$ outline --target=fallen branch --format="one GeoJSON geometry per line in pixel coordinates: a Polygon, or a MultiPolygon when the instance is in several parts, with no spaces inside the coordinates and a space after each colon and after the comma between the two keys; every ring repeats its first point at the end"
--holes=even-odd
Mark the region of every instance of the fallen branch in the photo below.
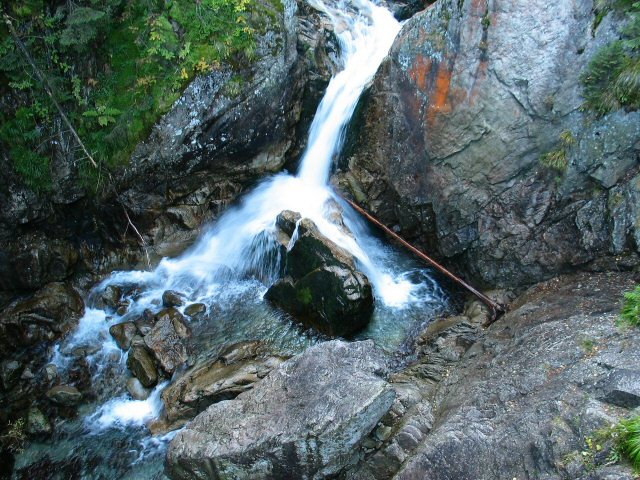
{"type": "Polygon", "coordinates": [[[42,73],[35,63],[29,52],[17,33],[13,25],[9,16],[5,13],[3,13],[3,17],[12,37],[20,50],[32,68],[36,76],[42,84],[45,91],[58,111],[61,117],[84,152],[93,167],[98,168],[97,164],[87,149],[73,126],[60,105],[54,97],[52,89],[47,79],[42,73]]]}
{"type": "Polygon", "coordinates": [[[358,212],[364,216],[370,221],[382,229],[386,233],[420,258],[449,278],[470,292],[477,297],[488,306],[491,312],[491,318],[489,323],[492,323],[505,313],[505,309],[501,306],[454,274],[441,265],[421,251],[406,241],[390,229],[385,225],[352,201],[341,196],[347,202],[358,212]]]}

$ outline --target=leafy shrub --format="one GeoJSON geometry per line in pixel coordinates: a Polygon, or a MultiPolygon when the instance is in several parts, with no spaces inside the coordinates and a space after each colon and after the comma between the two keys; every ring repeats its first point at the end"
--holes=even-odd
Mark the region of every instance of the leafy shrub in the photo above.
{"type": "Polygon", "coordinates": [[[627,23],[622,32],[621,38],[604,47],[598,51],[581,77],[581,81],[584,87],[583,94],[585,101],[584,108],[594,111],[600,116],[620,108],[636,109],[640,108],[640,2],[636,0],[601,0],[596,6],[597,18],[601,18],[609,11],[613,9],[619,10],[625,15],[627,23]]]}
{"type": "Polygon", "coordinates": [[[635,289],[624,294],[624,303],[621,314],[622,320],[625,323],[632,326],[640,326],[640,284],[635,289]]]}
{"type": "MultiPolygon", "coordinates": [[[[135,145],[147,136],[152,126],[171,106],[195,75],[207,73],[225,63],[239,68],[255,58],[256,33],[265,29],[267,19],[283,8],[279,0],[105,0],[50,1],[28,0],[23,2],[11,2],[6,9],[19,36],[52,87],[54,94],[96,161],[106,169],[127,163],[135,145]]],[[[61,135],[60,122],[53,121],[58,113],[52,107],[44,115],[41,107],[53,105],[35,76],[31,67],[18,48],[4,23],[0,21],[0,94],[5,100],[0,111],[0,147],[12,161],[15,170],[29,187],[43,192],[51,187],[50,160],[54,150],[53,141],[61,135]]],[[[79,158],[78,164],[86,185],[96,186],[95,175],[102,175],[90,167],[85,159],[79,158]]]]}

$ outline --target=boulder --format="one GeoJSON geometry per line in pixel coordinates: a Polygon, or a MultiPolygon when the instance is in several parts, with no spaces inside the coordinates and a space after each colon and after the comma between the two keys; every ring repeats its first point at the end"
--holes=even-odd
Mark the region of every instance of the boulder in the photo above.
{"type": "Polygon", "coordinates": [[[118,308],[122,297],[122,290],[120,287],[113,285],[109,285],[99,294],[99,298],[98,307],[102,304],[114,310],[118,308]]]}
{"type": "Polygon", "coordinates": [[[162,293],[162,303],[165,308],[172,307],[178,307],[184,305],[184,294],[172,290],[168,290],[162,293]]]}
{"type": "Polygon", "coordinates": [[[117,324],[113,325],[109,328],[109,332],[120,349],[124,350],[128,350],[131,345],[132,338],[139,332],[136,326],[133,322],[124,322],[117,324]]]}
{"type": "Polygon", "coordinates": [[[180,480],[202,478],[216,479],[249,478],[257,480],[291,478],[326,478],[335,475],[350,461],[356,449],[394,402],[394,393],[382,376],[386,370],[386,359],[371,341],[353,343],[330,341],[310,348],[302,354],[287,361],[274,370],[250,390],[241,394],[234,400],[213,404],[178,433],[169,446],[166,467],[170,477],[180,480]]]}
{"type": "Polygon", "coordinates": [[[327,335],[334,336],[342,336],[354,333],[367,325],[373,311],[373,296],[371,286],[366,276],[357,270],[352,256],[346,251],[321,234],[313,222],[305,218],[298,222],[298,236],[294,244],[286,254],[283,277],[274,283],[265,294],[265,298],[291,314],[295,319],[327,335]]]}
{"type": "Polygon", "coordinates": [[[16,348],[34,346],[52,342],[59,338],[73,328],[84,313],[84,303],[77,291],[69,285],[64,283],[51,283],[27,298],[16,300],[0,312],[0,359],[15,353],[16,348]]]}
{"type": "Polygon", "coordinates": [[[46,392],[46,396],[53,402],[59,405],[66,406],[74,406],[79,404],[82,399],[82,393],[75,387],[67,385],[59,385],[50,389],[46,392]]]}
{"type": "Polygon", "coordinates": [[[162,392],[162,400],[164,404],[166,420],[171,424],[176,426],[193,418],[210,405],[225,400],[229,400],[252,388],[257,381],[263,378],[273,369],[282,363],[285,359],[281,357],[265,355],[262,348],[262,343],[254,341],[240,343],[229,347],[217,358],[192,367],[162,392]]]}
{"type": "Polygon", "coordinates": [[[0,381],[4,390],[10,390],[19,381],[24,368],[24,366],[19,362],[15,360],[4,360],[0,365],[0,381]]]}
{"type": "Polygon", "coordinates": [[[155,324],[156,320],[156,317],[150,309],[146,309],[141,316],[134,320],[134,323],[137,329],[141,336],[147,335],[151,330],[155,324]]]}
{"type": "Polygon", "coordinates": [[[190,336],[190,331],[181,313],[171,306],[157,314],[157,321],[151,330],[144,337],[144,341],[146,345],[154,355],[160,365],[168,374],[172,374],[176,368],[185,362],[188,357],[186,346],[182,340],[190,336]]]}
{"type": "Polygon", "coordinates": [[[158,382],[158,374],[153,357],[145,347],[139,346],[132,346],[128,353],[127,366],[135,377],[141,382],[144,387],[152,387],[158,382]]]}
{"type": "Polygon", "coordinates": [[[283,233],[289,237],[292,237],[294,232],[296,228],[297,222],[301,219],[301,215],[297,212],[289,210],[284,210],[277,216],[275,224],[277,229],[281,230],[283,233]]]}

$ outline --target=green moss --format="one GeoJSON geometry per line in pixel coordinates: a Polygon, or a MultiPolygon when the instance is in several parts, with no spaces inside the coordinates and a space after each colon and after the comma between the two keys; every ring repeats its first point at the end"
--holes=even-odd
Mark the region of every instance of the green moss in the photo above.
{"type": "Polygon", "coordinates": [[[297,297],[298,301],[302,303],[304,305],[309,305],[312,301],[313,298],[312,293],[310,288],[300,288],[297,292],[297,297]]]}

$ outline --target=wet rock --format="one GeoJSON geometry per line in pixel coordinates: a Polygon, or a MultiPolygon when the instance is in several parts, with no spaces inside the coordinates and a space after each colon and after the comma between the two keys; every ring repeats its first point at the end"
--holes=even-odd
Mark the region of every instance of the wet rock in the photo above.
{"type": "Polygon", "coordinates": [[[5,390],[9,390],[14,387],[20,378],[24,367],[22,364],[17,361],[13,360],[4,360],[0,365],[0,380],[4,389],[5,390]]]}
{"type": "Polygon", "coordinates": [[[48,419],[40,409],[36,407],[33,407],[29,409],[27,417],[27,432],[31,435],[49,435],[52,431],[52,427],[50,422],[48,419]]]}
{"type": "Polygon", "coordinates": [[[202,315],[206,312],[207,308],[205,304],[201,303],[195,303],[186,307],[184,311],[185,315],[186,315],[192,318],[196,318],[202,315]]]}
{"type": "Polygon", "coordinates": [[[296,227],[297,222],[301,219],[301,215],[297,212],[289,210],[283,210],[276,218],[276,227],[289,237],[292,237],[296,227]]]}
{"type": "Polygon", "coordinates": [[[176,291],[170,290],[166,290],[168,291],[163,292],[162,299],[162,303],[165,308],[172,307],[178,307],[184,305],[184,294],[176,291]]]}
{"type": "Polygon", "coordinates": [[[120,349],[124,350],[128,350],[130,348],[133,337],[138,333],[138,329],[133,322],[125,322],[113,325],[109,328],[109,332],[120,349]]]}
{"type": "Polygon", "coordinates": [[[106,306],[114,310],[118,308],[122,297],[122,290],[120,287],[113,285],[109,285],[100,293],[99,298],[102,303],[106,306]]]}
{"type": "Polygon", "coordinates": [[[153,357],[145,347],[139,346],[132,346],[128,353],[127,366],[135,377],[141,382],[144,387],[152,387],[158,382],[158,374],[153,357]]]}
{"type": "Polygon", "coordinates": [[[59,385],[50,389],[46,392],[46,396],[53,402],[59,405],[65,406],[69,406],[69,407],[78,405],[82,399],[82,393],[75,387],[67,385],[59,385]]]}
{"type": "Polygon", "coordinates": [[[188,424],[171,442],[167,456],[167,471],[172,478],[181,479],[200,478],[200,472],[206,472],[210,479],[235,478],[269,479],[282,478],[326,478],[336,474],[349,462],[356,449],[393,403],[395,393],[380,376],[387,369],[384,358],[371,341],[352,343],[332,341],[309,348],[306,352],[283,363],[247,392],[241,394],[234,400],[214,404],[188,424]]]}
{"type": "Polygon", "coordinates": [[[140,317],[135,320],[134,323],[137,329],[141,336],[147,335],[151,330],[155,324],[156,318],[152,311],[147,309],[143,313],[140,317]]]}
{"type": "Polygon", "coordinates": [[[251,389],[257,381],[263,378],[273,369],[285,361],[284,357],[261,355],[262,346],[261,342],[243,342],[236,345],[231,346],[217,358],[192,367],[162,393],[162,400],[165,406],[165,414],[168,422],[176,426],[191,419],[212,404],[225,400],[233,399],[243,392],[251,389]]]}
{"type": "Polygon", "coordinates": [[[635,408],[640,406],[640,370],[631,370],[617,369],[610,373],[606,378],[602,380],[596,385],[596,389],[600,392],[599,398],[604,402],[627,408],[635,408]]]}
{"type": "Polygon", "coordinates": [[[298,238],[292,247],[286,254],[284,276],[270,287],[264,297],[289,313],[304,324],[330,336],[341,336],[354,333],[366,326],[373,311],[373,296],[371,286],[366,276],[356,269],[353,257],[347,252],[322,235],[312,221],[305,218],[298,223],[298,238]]]}
{"type": "Polygon", "coordinates": [[[184,318],[180,312],[173,308],[168,308],[159,313],[157,322],[147,335],[144,336],[144,340],[147,347],[151,350],[161,366],[169,374],[173,373],[175,369],[186,361],[188,356],[186,347],[182,340],[190,335],[190,331],[184,320],[184,318]]]}
{"type": "Polygon", "coordinates": [[[0,313],[0,358],[5,358],[15,353],[17,347],[29,347],[49,343],[59,338],[70,330],[84,313],[84,304],[78,292],[70,286],[64,283],[52,283],[25,299],[16,300],[0,313]]]}
{"type": "Polygon", "coordinates": [[[126,386],[127,390],[133,399],[138,400],[146,400],[149,396],[151,392],[151,389],[146,388],[138,378],[132,377],[127,379],[126,386]]]}

